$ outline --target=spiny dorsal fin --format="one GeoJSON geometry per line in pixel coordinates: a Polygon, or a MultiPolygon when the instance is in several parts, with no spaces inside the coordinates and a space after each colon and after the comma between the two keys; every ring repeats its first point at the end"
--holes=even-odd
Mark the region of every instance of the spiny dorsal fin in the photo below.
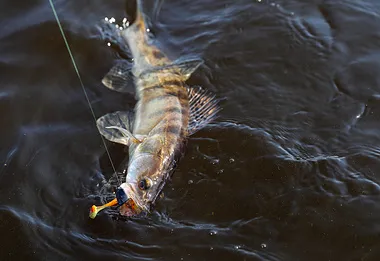
{"type": "Polygon", "coordinates": [[[217,118],[217,113],[222,109],[218,105],[219,99],[216,98],[215,94],[203,89],[198,86],[194,87],[188,87],[189,101],[190,113],[190,117],[188,129],[189,136],[193,134],[201,129],[207,125],[208,123],[217,118]]]}
{"type": "Polygon", "coordinates": [[[143,72],[140,76],[141,77],[146,74],[151,73],[157,72],[168,73],[175,73],[180,75],[183,81],[186,81],[191,75],[199,66],[203,64],[203,60],[199,59],[194,59],[192,60],[176,61],[168,65],[160,66],[149,69],[143,72]]]}
{"type": "Polygon", "coordinates": [[[108,140],[113,142],[120,143],[125,145],[129,145],[131,141],[123,133],[118,130],[118,127],[131,133],[133,121],[133,113],[128,111],[118,111],[116,112],[107,114],[101,117],[97,121],[97,127],[101,135],[102,135],[108,140]]]}
{"type": "Polygon", "coordinates": [[[131,70],[133,64],[125,60],[121,60],[114,66],[111,69],[106,75],[103,79],[102,82],[105,86],[112,90],[120,92],[124,92],[133,93],[134,91],[134,78],[133,74],[131,70]]]}

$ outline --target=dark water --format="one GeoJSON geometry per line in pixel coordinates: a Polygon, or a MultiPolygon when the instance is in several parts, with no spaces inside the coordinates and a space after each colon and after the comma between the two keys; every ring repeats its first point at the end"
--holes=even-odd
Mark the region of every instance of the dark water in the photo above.
{"type": "MultiPolygon", "coordinates": [[[[113,172],[77,76],[72,65],[48,1],[1,1],[0,38],[0,106],[1,110],[0,227],[0,260],[345,260],[380,260],[380,159],[380,2],[376,0],[277,0],[271,1],[233,0],[166,0],[153,30],[163,45],[183,55],[202,57],[206,64],[190,79],[189,84],[203,85],[225,99],[220,119],[190,139],[187,153],[164,192],[165,196],[150,217],[122,220],[112,211],[104,212],[94,220],[88,218],[89,206],[104,202],[110,195],[104,184],[113,177],[113,172]]],[[[133,95],[115,93],[102,86],[101,79],[120,55],[117,49],[107,46],[109,31],[102,29],[104,17],[124,18],[124,4],[122,0],[55,1],[56,6],[96,116],[118,110],[127,110],[135,106],[133,95]]],[[[119,165],[125,156],[124,147],[107,142],[114,165],[119,165]]]]}

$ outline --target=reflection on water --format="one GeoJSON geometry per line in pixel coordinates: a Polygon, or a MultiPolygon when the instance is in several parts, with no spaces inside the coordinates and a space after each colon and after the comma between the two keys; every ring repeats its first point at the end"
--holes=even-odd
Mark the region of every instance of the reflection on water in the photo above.
{"type": "MultiPolygon", "coordinates": [[[[106,153],[48,2],[1,3],[0,59],[1,159],[0,174],[1,260],[148,260],[378,260],[380,253],[378,221],[380,217],[379,156],[379,78],[378,73],[380,5],[377,1],[310,2],[298,1],[171,1],[167,0],[163,4],[156,24],[152,27],[162,47],[184,56],[201,56],[206,64],[189,80],[189,84],[202,85],[225,98],[220,119],[190,138],[186,156],[167,185],[154,213],[147,217],[121,218],[115,210],[107,210],[94,220],[88,218],[89,207],[112,198],[117,181],[106,153]]],[[[96,117],[112,111],[131,109],[135,104],[134,95],[115,93],[102,86],[101,79],[117,59],[129,57],[129,52],[112,33],[113,28],[105,23],[105,16],[121,22],[125,16],[124,1],[54,1],[96,117]]],[[[107,143],[114,165],[119,166],[125,157],[124,147],[107,143]]]]}

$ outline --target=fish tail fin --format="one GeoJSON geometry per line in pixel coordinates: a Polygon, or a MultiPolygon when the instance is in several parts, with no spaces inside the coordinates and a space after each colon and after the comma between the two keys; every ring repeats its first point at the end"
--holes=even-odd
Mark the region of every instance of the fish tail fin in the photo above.
{"type": "Polygon", "coordinates": [[[145,29],[145,22],[143,12],[143,5],[141,0],[127,0],[126,3],[126,11],[129,18],[128,20],[130,21],[130,25],[134,25],[133,24],[140,26],[138,27],[144,27],[145,29]]]}
{"type": "Polygon", "coordinates": [[[145,23],[142,11],[143,9],[142,1],[140,0],[136,0],[136,21],[134,22],[145,24],[145,23]]]}

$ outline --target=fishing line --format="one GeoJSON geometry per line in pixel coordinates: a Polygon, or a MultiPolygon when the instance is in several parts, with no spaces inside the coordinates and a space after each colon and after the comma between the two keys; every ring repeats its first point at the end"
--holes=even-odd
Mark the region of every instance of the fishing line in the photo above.
{"type": "MultiPolygon", "coordinates": [[[[74,58],[64,32],[60,21],[54,5],[52,1],[53,0],[49,0],[50,5],[60,30],[62,36],[69,54],[74,68],[80,82],[83,91],[89,106],[92,115],[95,122],[96,122],[96,117],[94,111],[92,107],[87,93],[85,88],[81,77],[74,58]]],[[[101,134],[100,135],[102,141],[111,164],[114,172],[116,175],[117,181],[120,185],[119,179],[110,154],[108,148],[107,148],[105,140],[101,134]]]]}

